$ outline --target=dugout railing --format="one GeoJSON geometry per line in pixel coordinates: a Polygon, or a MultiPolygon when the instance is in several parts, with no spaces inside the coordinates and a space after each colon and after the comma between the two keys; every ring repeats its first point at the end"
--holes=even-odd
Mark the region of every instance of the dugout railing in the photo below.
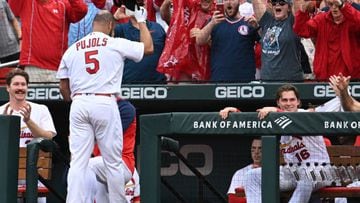
{"type": "Polygon", "coordinates": [[[262,135],[263,144],[262,149],[262,198],[267,200],[266,203],[276,203],[280,202],[279,180],[279,137],[282,135],[288,135],[295,134],[304,136],[330,134],[335,135],[339,134],[344,135],[350,135],[359,134],[360,130],[360,113],[347,112],[327,113],[302,112],[290,113],[270,113],[265,119],[260,121],[257,117],[257,113],[232,113],[227,120],[222,120],[217,112],[205,112],[201,113],[185,112],[180,113],[168,113],[144,115],[140,116],[140,141],[141,147],[140,151],[141,175],[140,181],[141,185],[141,197],[143,202],[149,202],[154,203],[161,202],[160,179],[160,163],[161,159],[160,154],[161,144],[160,140],[161,136],[189,136],[204,135],[209,136],[222,135],[255,136],[262,135]]]}

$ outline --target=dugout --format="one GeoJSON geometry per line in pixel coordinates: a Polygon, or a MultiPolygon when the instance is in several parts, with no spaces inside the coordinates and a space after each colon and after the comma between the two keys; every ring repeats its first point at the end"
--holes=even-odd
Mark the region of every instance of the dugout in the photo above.
{"type": "Polygon", "coordinates": [[[221,120],[217,113],[195,113],[185,112],[183,113],[166,113],[140,116],[140,136],[141,148],[140,152],[141,160],[141,197],[143,202],[162,202],[160,184],[160,136],[167,136],[171,137],[175,135],[195,137],[199,135],[213,136],[218,135],[255,136],[262,135],[262,198],[268,203],[276,203],[280,202],[279,184],[279,138],[282,135],[288,135],[295,134],[303,136],[312,135],[331,134],[352,135],[360,132],[360,113],[345,112],[329,113],[300,112],[290,113],[270,113],[264,120],[259,121],[256,113],[232,113],[227,120],[221,120]],[[345,121],[349,125],[342,125],[345,121]],[[155,121],[158,125],[154,126],[155,121]]]}
{"type": "MultiPolygon", "coordinates": [[[[215,84],[196,84],[162,85],[151,84],[147,85],[123,85],[121,93],[122,97],[131,101],[137,109],[138,116],[158,113],[177,112],[217,112],[225,106],[235,106],[244,111],[253,111],[257,108],[268,105],[276,105],[274,99],[276,90],[283,83],[236,83],[232,84],[219,83],[215,84]]],[[[251,136],[238,136],[237,134],[215,135],[210,136],[206,134],[193,135],[175,134],[170,137],[179,139],[181,152],[187,151],[195,167],[204,169],[210,181],[225,195],[234,172],[248,163],[251,159],[249,149],[251,141],[251,136]],[[210,149],[213,155],[213,159],[222,161],[213,161],[211,169],[205,168],[207,155],[202,152],[210,149]],[[239,147],[239,143],[244,147],[239,147]]],[[[69,156],[67,139],[68,133],[68,115],[71,103],[63,102],[57,84],[41,85],[32,84],[27,95],[28,100],[47,105],[53,117],[58,134],[55,138],[63,153],[69,156]]],[[[173,155],[167,152],[162,152],[161,160],[155,160],[161,164],[161,172],[172,184],[181,188],[189,202],[195,202],[194,198],[196,194],[188,184],[196,186],[197,182],[173,155]]],[[[318,105],[332,99],[335,95],[328,83],[294,83],[301,95],[302,105],[305,109],[311,105],[318,105]]],[[[55,159],[52,173],[59,190],[66,193],[66,188],[64,172],[66,168],[60,161],[55,159]]],[[[172,194],[161,184],[161,195],[164,202],[171,202],[172,194]]],[[[8,94],[5,87],[0,87],[0,105],[8,101],[8,94]]],[[[360,83],[351,83],[351,92],[353,96],[360,97],[360,83]]],[[[142,156],[139,145],[136,152],[139,161],[142,156]]],[[[159,125],[155,120],[148,123],[159,125]]],[[[139,119],[138,128],[144,120],[139,119]]],[[[141,142],[138,134],[137,146],[141,142]]],[[[50,201],[56,203],[56,198],[50,201]]],[[[142,168],[141,173],[145,171],[142,168]]]]}

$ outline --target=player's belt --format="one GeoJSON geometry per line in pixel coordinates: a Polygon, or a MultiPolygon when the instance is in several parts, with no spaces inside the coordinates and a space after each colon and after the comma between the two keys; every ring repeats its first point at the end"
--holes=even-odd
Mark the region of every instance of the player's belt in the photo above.
{"type": "Polygon", "coordinates": [[[106,93],[76,93],[72,96],[84,95],[82,96],[105,96],[110,97],[114,96],[114,94],[106,93]]]}

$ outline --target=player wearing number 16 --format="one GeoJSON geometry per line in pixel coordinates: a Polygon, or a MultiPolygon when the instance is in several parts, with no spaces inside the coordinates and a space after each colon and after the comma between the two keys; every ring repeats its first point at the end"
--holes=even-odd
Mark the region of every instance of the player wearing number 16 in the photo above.
{"type": "MultiPolygon", "coordinates": [[[[315,196],[311,197],[312,192],[325,186],[329,183],[321,178],[319,178],[307,175],[312,173],[317,176],[315,169],[307,166],[313,166],[317,163],[329,163],[329,156],[327,152],[324,140],[322,136],[311,136],[285,135],[280,137],[280,151],[284,158],[284,161],[288,164],[292,163],[294,167],[290,169],[286,167],[280,167],[280,171],[279,186],[281,191],[288,191],[294,189],[294,191],[289,201],[291,203],[319,202],[320,200],[315,196]],[[300,178],[295,175],[296,173],[300,178]]],[[[296,87],[289,84],[280,86],[276,94],[276,100],[278,107],[265,107],[257,110],[259,119],[263,119],[271,112],[299,112],[312,111],[310,110],[299,109],[301,103],[300,99],[300,95],[296,87]]],[[[257,169],[253,169],[246,174],[244,187],[248,203],[261,203],[261,168],[257,169]]],[[[281,123],[286,125],[286,117],[281,123]]]]}
{"type": "Polygon", "coordinates": [[[73,44],[65,53],[62,58],[57,75],[60,80],[60,91],[65,101],[72,101],[70,112],[70,129],[69,144],[71,155],[70,169],[68,174],[67,203],[77,203],[92,202],[87,199],[85,194],[86,176],[88,172],[88,163],[96,140],[103,156],[109,196],[109,202],[113,203],[126,202],[124,189],[125,183],[129,181],[131,177],[131,173],[121,159],[123,140],[122,127],[116,101],[116,97],[120,92],[124,62],[125,58],[140,62],[144,54],[151,54],[153,51],[153,42],[145,23],[147,15],[146,10],[142,7],[135,8],[134,16],[139,23],[140,35],[140,42],[135,42],[120,38],[114,38],[110,36],[114,32],[115,21],[111,13],[107,11],[100,11],[95,17],[93,23],[93,32],[73,44]]]}

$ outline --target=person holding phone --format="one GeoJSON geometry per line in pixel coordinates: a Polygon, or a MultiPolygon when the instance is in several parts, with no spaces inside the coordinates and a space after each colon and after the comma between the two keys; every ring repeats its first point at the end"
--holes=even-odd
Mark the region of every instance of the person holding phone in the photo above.
{"type": "Polygon", "coordinates": [[[221,3],[217,4],[217,8],[208,24],[196,35],[196,44],[203,45],[209,43],[211,40],[211,65],[210,81],[215,82],[247,82],[255,80],[255,74],[256,70],[255,65],[255,58],[254,47],[255,43],[259,38],[257,31],[257,23],[254,17],[246,18],[239,13],[239,0],[224,0],[221,8],[221,3]],[[225,12],[220,11],[223,8],[225,12]]]}

